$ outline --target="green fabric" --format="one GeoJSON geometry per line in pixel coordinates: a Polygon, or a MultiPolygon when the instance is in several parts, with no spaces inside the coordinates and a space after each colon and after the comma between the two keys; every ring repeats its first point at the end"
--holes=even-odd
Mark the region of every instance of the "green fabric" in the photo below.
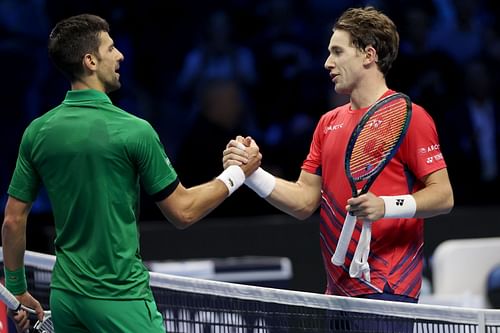
{"type": "Polygon", "coordinates": [[[51,286],[95,298],[122,299],[151,298],[148,273],[142,262],[139,252],[139,237],[137,227],[139,202],[140,182],[148,194],[155,194],[177,180],[177,174],[171,165],[157,134],[148,122],[132,115],[114,106],[106,94],[93,90],[68,91],[62,104],[33,121],[24,133],[15,170],[8,192],[12,196],[27,202],[34,201],[41,185],[45,186],[50,199],[55,221],[56,238],[54,242],[57,258],[51,286]]]}
{"type": "Polygon", "coordinates": [[[154,300],[110,300],[94,299],[56,289],[52,289],[51,294],[50,305],[55,332],[88,333],[114,332],[127,333],[135,333],[139,332],[156,333],[165,333],[165,329],[162,316],[158,311],[154,300]]]}

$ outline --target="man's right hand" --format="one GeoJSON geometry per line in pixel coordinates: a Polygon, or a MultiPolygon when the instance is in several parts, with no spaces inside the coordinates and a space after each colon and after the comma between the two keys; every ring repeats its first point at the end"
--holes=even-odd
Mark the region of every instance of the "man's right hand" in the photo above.
{"type": "MultiPolygon", "coordinates": [[[[43,309],[40,303],[29,293],[25,291],[25,293],[16,296],[16,297],[20,303],[35,310],[36,314],[38,320],[43,320],[44,314],[43,309]]],[[[22,310],[16,312],[10,311],[9,313],[14,321],[16,328],[18,332],[25,332],[30,328],[30,323],[27,312],[22,310]]]]}
{"type": "Polygon", "coordinates": [[[238,136],[227,144],[226,148],[223,152],[223,165],[224,169],[232,165],[237,165],[241,167],[245,174],[245,176],[249,176],[260,166],[262,157],[257,144],[251,137],[246,137],[238,136]]]}

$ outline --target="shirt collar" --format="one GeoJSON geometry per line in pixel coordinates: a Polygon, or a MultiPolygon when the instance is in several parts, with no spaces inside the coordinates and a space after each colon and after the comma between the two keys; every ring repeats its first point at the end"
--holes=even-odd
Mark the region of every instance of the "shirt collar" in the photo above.
{"type": "Polygon", "coordinates": [[[85,89],[81,90],[71,90],[67,92],[63,103],[71,103],[86,102],[90,101],[95,102],[103,102],[112,103],[108,95],[103,92],[91,89],[85,89]]]}

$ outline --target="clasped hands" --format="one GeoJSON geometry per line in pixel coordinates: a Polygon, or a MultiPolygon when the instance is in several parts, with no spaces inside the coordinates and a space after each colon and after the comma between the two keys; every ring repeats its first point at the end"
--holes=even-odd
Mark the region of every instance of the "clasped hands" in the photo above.
{"type": "Polygon", "coordinates": [[[241,167],[247,177],[260,167],[262,156],[259,150],[259,148],[255,141],[250,137],[237,136],[235,139],[230,140],[223,152],[223,156],[222,160],[224,169],[225,169],[232,165],[236,165],[241,167]]]}

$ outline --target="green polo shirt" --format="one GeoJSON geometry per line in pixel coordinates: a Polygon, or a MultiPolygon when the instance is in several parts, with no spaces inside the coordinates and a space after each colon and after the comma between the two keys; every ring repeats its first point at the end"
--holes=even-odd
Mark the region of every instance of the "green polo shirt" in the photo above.
{"type": "Polygon", "coordinates": [[[157,134],[149,123],[114,106],[106,94],[93,90],[68,91],[62,104],[33,121],[24,132],[14,174],[8,191],[9,195],[26,202],[34,201],[41,185],[45,186],[51,202],[55,223],[56,236],[54,241],[57,259],[53,273],[51,287],[61,289],[96,298],[111,299],[138,299],[151,298],[148,272],[142,262],[139,252],[138,216],[140,183],[148,194],[163,193],[164,197],[173,191],[178,183],[177,174],[171,165],[157,134]]]}

